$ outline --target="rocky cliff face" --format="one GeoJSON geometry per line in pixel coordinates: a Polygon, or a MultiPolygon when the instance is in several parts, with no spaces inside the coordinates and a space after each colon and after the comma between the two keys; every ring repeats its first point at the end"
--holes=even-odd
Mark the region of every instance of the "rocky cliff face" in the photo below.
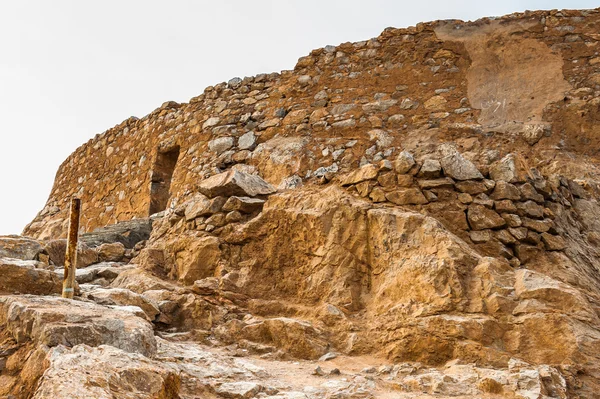
{"type": "Polygon", "coordinates": [[[407,29],[386,29],[377,39],[322,48],[299,60],[293,71],[233,80],[208,88],[188,104],[167,103],[143,119],[132,118],[81,146],[60,168],[47,205],[20,237],[4,237],[0,246],[0,394],[26,398],[94,397],[153,398],[593,398],[600,388],[600,243],[597,128],[600,81],[598,10],[533,12],[473,22],[439,21],[407,29]],[[82,245],[79,251],[78,295],[75,301],[58,299],[65,241],[68,201],[74,195],[83,198],[82,245]]]}

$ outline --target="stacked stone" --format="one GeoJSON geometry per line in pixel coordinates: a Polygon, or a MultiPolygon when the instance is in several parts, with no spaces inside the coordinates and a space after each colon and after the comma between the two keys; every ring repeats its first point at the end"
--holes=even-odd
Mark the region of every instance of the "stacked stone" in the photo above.
{"type": "Polygon", "coordinates": [[[544,179],[536,169],[527,169],[519,156],[510,154],[491,166],[488,178],[472,163],[451,147],[446,145],[440,148],[441,159],[426,159],[418,163],[409,152],[403,150],[393,162],[385,160],[377,164],[368,164],[340,178],[341,185],[361,196],[377,203],[403,206],[432,215],[446,224],[449,229],[464,238],[485,255],[506,257],[515,265],[527,263],[534,258],[539,251],[562,251],[567,247],[554,222],[556,208],[570,208],[574,198],[587,198],[586,191],[574,181],[555,176],[549,180],[544,179]]]}
{"type": "Polygon", "coordinates": [[[184,230],[196,230],[214,234],[218,234],[221,228],[232,223],[245,222],[257,216],[262,209],[266,198],[277,190],[258,176],[236,171],[231,171],[212,176],[199,184],[198,188],[199,192],[190,200],[181,205],[168,215],[164,215],[173,231],[184,230]]]}

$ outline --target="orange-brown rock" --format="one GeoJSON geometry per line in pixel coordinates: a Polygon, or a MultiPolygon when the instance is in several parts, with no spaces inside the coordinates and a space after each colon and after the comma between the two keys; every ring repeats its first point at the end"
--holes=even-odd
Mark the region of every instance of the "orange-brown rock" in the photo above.
{"type": "MultiPolygon", "coordinates": [[[[57,239],[66,234],[67,201],[74,195],[83,197],[82,238],[103,259],[134,261],[109,279],[97,278],[96,266],[78,271],[85,301],[74,306],[94,341],[64,342],[64,350],[36,333],[30,344],[0,334],[0,366],[5,348],[19,352],[0,376],[10,381],[7,396],[21,383],[32,393],[37,382],[26,378],[29,355],[39,366],[32,375],[48,370],[39,386],[40,398],[62,394],[56,381],[68,367],[99,361],[99,380],[78,374],[77,390],[97,389],[98,395],[120,390],[125,379],[109,381],[112,359],[124,359],[119,368],[148,380],[151,395],[286,398],[417,397],[592,398],[600,389],[600,243],[598,99],[600,88],[597,26],[600,22],[599,10],[553,11],[521,13],[473,22],[439,21],[404,29],[387,29],[375,39],[320,48],[301,58],[293,71],[235,79],[210,87],[186,104],[168,102],[142,119],[131,118],[80,147],[60,168],[47,205],[24,231],[37,240],[57,239]],[[321,359],[312,376],[275,384],[269,375],[239,359],[223,365],[222,353],[268,362],[278,359],[321,359]],[[157,359],[142,358],[115,337],[137,323],[144,333],[149,325],[145,319],[152,319],[159,334],[157,359]],[[91,312],[102,322],[116,311],[128,322],[103,336],[91,312]],[[342,377],[323,371],[339,357],[342,377]],[[200,341],[214,356],[201,352],[192,341],[200,341]],[[352,368],[379,359],[378,367],[352,368]]],[[[31,261],[27,268],[10,265],[17,279],[5,278],[6,293],[31,289],[44,264],[31,261]]],[[[37,249],[38,241],[13,237],[3,247],[23,258],[42,260],[54,257],[37,249]],[[14,242],[28,244],[15,251],[14,242]]],[[[11,296],[13,321],[27,336],[27,309],[52,307],[66,313],[63,303],[21,304],[11,296]]],[[[280,361],[280,379],[297,370],[280,361]]],[[[135,377],[130,391],[142,389],[135,377]]]]}

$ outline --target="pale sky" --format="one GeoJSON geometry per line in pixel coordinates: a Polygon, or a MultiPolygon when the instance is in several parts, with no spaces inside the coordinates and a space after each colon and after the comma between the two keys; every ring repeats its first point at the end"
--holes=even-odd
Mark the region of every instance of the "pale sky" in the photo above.
{"type": "Polygon", "coordinates": [[[524,10],[564,8],[592,8],[600,6],[599,1],[579,0],[546,1],[506,0],[495,2],[480,0],[422,0],[418,1],[354,0],[217,0],[213,1],[171,0],[110,0],[96,1],[74,0],[0,0],[0,169],[2,176],[0,199],[0,234],[18,234],[45,204],[57,169],[66,157],[87,140],[131,116],[143,117],[169,99],[182,103],[203,92],[204,88],[237,76],[241,77],[293,68],[298,58],[316,48],[375,37],[386,27],[408,27],[420,22],[442,19],[472,20],[486,16],[497,16],[524,10]]]}

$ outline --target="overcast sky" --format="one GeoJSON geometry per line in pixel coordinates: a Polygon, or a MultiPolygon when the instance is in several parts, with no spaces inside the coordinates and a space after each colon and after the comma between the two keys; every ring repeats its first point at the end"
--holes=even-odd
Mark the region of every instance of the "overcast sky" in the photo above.
{"type": "Polygon", "coordinates": [[[0,234],[19,233],[44,205],[51,188],[56,170],[66,157],[87,140],[131,116],[142,117],[168,100],[184,102],[201,93],[205,87],[237,76],[241,77],[293,68],[298,58],[319,47],[375,37],[386,27],[408,27],[420,22],[441,19],[471,20],[486,16],[497,16],[523,10],[563,8],[594,8],[600,5],[598,1],[578,0],[547,1],[507,0],[496,2],[477,0],[366,1],[343,0],[195,0],[110,0],[96,1],[74,0],[0,0],[0,169],[2,178],[0,196],[0,234]]]}

